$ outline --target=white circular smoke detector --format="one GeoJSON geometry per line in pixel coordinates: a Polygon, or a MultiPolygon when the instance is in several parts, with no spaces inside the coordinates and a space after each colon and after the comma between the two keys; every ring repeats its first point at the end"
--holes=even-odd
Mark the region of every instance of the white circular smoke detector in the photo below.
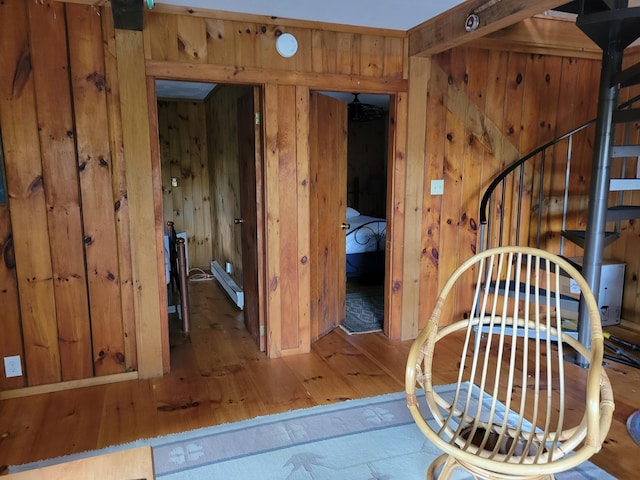
{"type": "Polygon", "coordinates": [[[276,44],[276,48],[279,54],[283,57],[288,58],[293,56],[297,51],[298,47],[298,43],[294,35],[288,33],[284,33],[277,37],[276,44]]]}

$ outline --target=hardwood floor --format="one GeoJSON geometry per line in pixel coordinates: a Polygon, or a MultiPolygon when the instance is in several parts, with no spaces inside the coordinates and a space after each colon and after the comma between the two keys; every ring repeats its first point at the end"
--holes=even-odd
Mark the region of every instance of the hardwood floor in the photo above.
{"type": "MultiPolygon", "coordinates": [[[[380,334],[348,336],[339,328],[315,343],[310,354],[270,360],[260,353],[244,328],[242,314],[227,300],[223,291],[213,282],[191,282],[190,287],[192,332],[190,341],[173,336],[171,353],[172,374],[157,379],[131,381],[0,401],[0,472],[4,465],[18,464],[103,447],[114,444],[294,409],[403,390],[405,362],[411,342],[390,342],[380,334]]],[[[602,451],[592,461],[622,480],[634,478],[640,469],[640,449],[626,432],[626,420],[631,413],[640,407],[640,370],[612,363],[607,369],[613,384],[616,403],[614,423],[602,451]]],[[[608,329],[612,334],[640,344],[640,333],[616,327],[608,329]]],[[[574,381],[581,382],[579,371],[574,381]]]]}

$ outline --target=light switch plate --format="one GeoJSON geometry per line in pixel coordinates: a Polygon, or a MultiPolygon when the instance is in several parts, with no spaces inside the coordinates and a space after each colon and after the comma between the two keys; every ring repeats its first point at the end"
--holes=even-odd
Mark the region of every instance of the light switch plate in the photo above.
{"type": "Polygon", "coordinates": [[[431,180],[431,195],[443,195],[444,185],[444,180],[431,180]]]}
{"type": "Polygon", "coordinates": [[[22,369],[21,365],[20,356],[16,355],[17,356],[12,356],[4,357],[5,374],[7,378],[16,377],[22,376],[22,369]]]}

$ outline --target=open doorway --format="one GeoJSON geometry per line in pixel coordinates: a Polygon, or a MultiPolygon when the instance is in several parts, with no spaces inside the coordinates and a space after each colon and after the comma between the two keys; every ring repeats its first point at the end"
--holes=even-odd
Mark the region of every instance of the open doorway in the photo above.
{"type": "MultiPolygon", "coordinates": [[[[320,96],[325,95],[342,102],[346,115],[346,148],[344,164],[333,165],[331,174],[324,179],[328,183],[338,181],[346,183],[339,188],[334,186],[317,187],[323,196],[333,194],[345,197],[337,199],[341,206],[339,214],[343,230],[342,241],[346,245],[340,245],[340,251],[344,251],[345,256],[337,261],[343,263],[337,271],[346,278],[330,279],[324,281],[344,290],[335,293],[336,303],[342,304],[337,323],[350,334],[375,332],[384,330],[384,312],[386,229],[387,206],[386,202],[388,159],[389,117],[390,95],[352,94],[329,92],[320,92],[320,96]]],[[[337,143],[337,135],[320,122],[319,144],[327,144],[327,139],[322,135],[332,135],[330,143],[337,143]]],[[[339,153],[322,151],[318,160],[323,166],[328,162],[327,154],[335,155],[339,153]]],[[[330,229],[339,222],[330,219],[325,227],[330,229]]],[[[322,216],[326,216],[328,199],[324,199],[322,216]]],[[[334,113],[332,122],[336,121],[338,114],[334,113]]],[[[331,325],[329,318],[325,324],[331,325]]]]}
{"type": "MultiPolygon", "coordinates": [[[[255,120],[260,109],[260,91],[258,87],[158,80],[156,84],[160,153],[163,194],[163,219],[165,224],[172,221],[177,234],[186,239],[189,279],[216,282],[225,290],[258,346],[264,351],[264,343],[259,289],[261,248],[257,241],[262,219],[261,168],[261,144],[260,125],[255,120]]],[[[169,294],[170,325],[175,331],[175,315],[171,318],[172,306],[169,294]]]]}

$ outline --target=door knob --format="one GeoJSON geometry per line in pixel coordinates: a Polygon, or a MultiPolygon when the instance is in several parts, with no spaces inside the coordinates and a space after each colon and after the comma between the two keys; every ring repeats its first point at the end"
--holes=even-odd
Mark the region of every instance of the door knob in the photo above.
{"type": "Polygon", "coordinates": [[[346,223],[342,223],[341,226],[342,229],[345,230],[350,228],[350,224],[346,223]]]}
{"type": "Polygon", "coordinates": [[[235,218],[234,221],[235,224],[241,224],[245,221],[241,218],[235,218]]]}

